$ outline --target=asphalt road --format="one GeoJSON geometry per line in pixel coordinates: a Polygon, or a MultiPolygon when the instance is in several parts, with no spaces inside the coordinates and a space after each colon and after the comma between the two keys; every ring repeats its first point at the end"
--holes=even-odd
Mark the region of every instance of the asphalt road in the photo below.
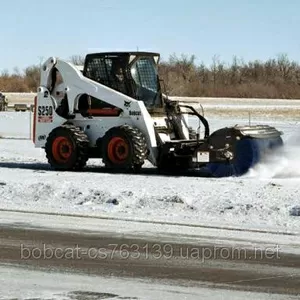
{"type": "Polygon", "coordinates": [[[2,225],[0,227],[0,266],[9,264],[46,271],[52,270],[102,276],[110,276],[128,278],[144,278],[163,281],[178,281],[178,284],[193,287],[208,284],[213,287],[227,289],[293,295],[300,295],[300,256],[281,253],[279,249],[254,249],[250,250],[234,248],[230,245],[217,245],[213,242],[199,245],[162,242],[158,237],[156,242],[139,239],[127,238],[122,234],[112,237],[104,233],[98,234],[86,232],[80,232],[67,233],[39,228],[29,228],[25,229],[20,226],[2,225]]]}

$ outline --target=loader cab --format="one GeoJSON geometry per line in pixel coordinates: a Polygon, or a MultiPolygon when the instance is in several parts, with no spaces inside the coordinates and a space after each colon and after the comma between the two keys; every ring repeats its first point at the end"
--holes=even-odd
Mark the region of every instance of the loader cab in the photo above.
{"type": "Polygon", "coordinates": [[[106,86],[131,97],[137,100],[143,101],[148,109],[162,107],[162,94],[157,69],[157,65],[159,61],[159,54],[147,52],[114,52],[110,53],[103,53],[87,54],[83,71],[83,75],[106,86]]]}

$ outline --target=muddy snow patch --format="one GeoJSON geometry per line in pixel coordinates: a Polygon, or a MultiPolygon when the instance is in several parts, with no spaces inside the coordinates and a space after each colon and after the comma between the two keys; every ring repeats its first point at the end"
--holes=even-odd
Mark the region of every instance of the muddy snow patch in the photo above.
{"type": "Polygon", "coordinates": [[[173,195],[175,196],[165,196],[161,198],[159,198],[156,200],[165,202],[170,203],[179,203],[183,204],[184,202],[184,200],[179,196],[177,195],[173,195]]]}
{"type": "Polygon", "coordinates": [[[295,216],[299,217],[300,215],[300,206],[295,206],[291,208],[290,211],[290,216],[295,216]]]}
{"type": "MultiPolygon", "coordinates": [[[[76,205],[83,206],[94,206],[96,207],[108,205],[117,205],[126,203],[127,200],[133,196],[133,192],[131,191],[122,191],[119,193],[115,193],[115,194],[108,191],[100,190],[94,190],[92,189],[85,192],[79,192],[75,190],[74,192],[75,194],[75,198],[80,201],[77,201],[76,205]]],[[[70,194],[67,196],[70,197],[70,194]]]]}
{"type": "Polygon", "coordinates": [[[106,202],[111,196],[109,192],[103,191],[94,190],[90,190],[87,195],[85,195],[80,192],[80,196],[82,196],[77,198],[82,198],[78,203],[78,205],[100,205],[106,202]]]}

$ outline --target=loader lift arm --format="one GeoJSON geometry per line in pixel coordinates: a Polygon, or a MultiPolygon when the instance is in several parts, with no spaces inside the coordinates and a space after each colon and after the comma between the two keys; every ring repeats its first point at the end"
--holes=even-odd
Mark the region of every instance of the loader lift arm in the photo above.
{"type": "Polygon", "coordinates": [[[179,105],[179,107],[186,108],[191,110],[191,112],[187,112],[188,115],[192,115],[197,116],[204,126],[205,130],[204,137],[206,139],[208,138],[210,134],[210,130],[208,121],[207,120],[204,116],[200,115],[194,107],[186,105],[179,105]]]}

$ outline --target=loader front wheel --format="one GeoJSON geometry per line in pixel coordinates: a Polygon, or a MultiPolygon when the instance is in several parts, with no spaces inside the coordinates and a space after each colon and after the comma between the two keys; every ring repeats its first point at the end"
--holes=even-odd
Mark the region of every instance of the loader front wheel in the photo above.
{"type": "Polygon", "coordinates": [[[77,127],[73,125],[64,125],[54,129],[49,135],[46,144],[45,149],[47,158],[49,163],[53,168],[57,170],[68,171],[74,171],[81,170],[85,166],[88,159],[88,149],[89,141],[87,135],[77,127]]]}
{"type": "Polygon", "coordinates": [[[103,138],[102,143],[102,151],[103,161],[106,167],[116,169],[131,169],[135,171],[139,171],[145,160],[147,156],[147,147],[146,140],[144,136],[141,131],[136,128],[126,125],[122,126],[113,128],[108,131],[103,138]]]}

